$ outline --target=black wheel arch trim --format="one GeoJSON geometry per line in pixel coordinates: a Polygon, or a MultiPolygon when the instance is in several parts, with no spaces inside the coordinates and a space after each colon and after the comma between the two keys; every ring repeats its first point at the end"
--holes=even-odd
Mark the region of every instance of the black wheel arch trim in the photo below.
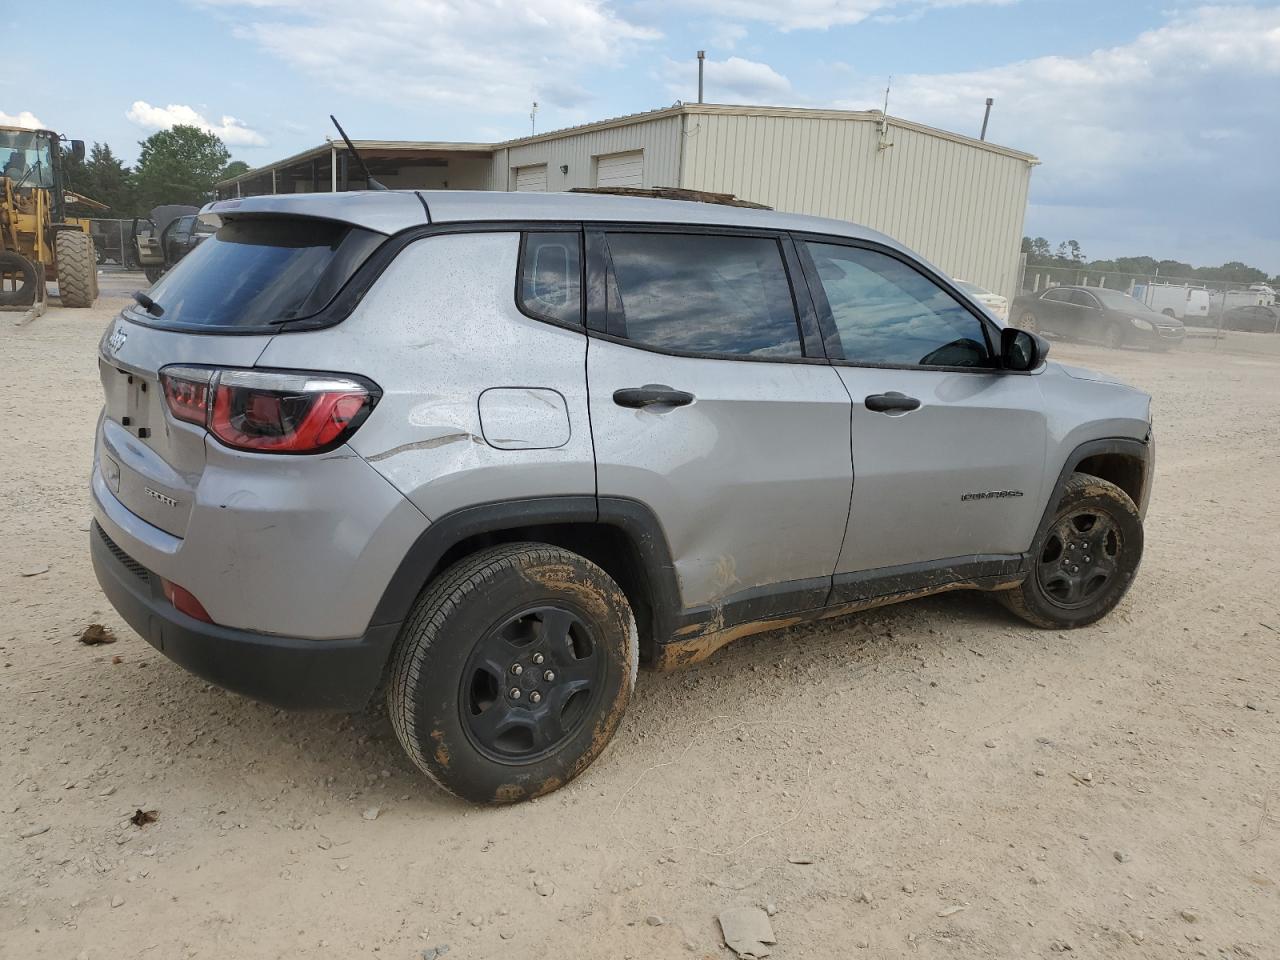
{"type": "Polygon", "coordinates": [[[646,505],[631,499],[584,494],[491,502],[462,508],[432,521],[409,549],[385,589],[371,620],[371,626],[402,622],[449,550],[467,539],[480,535],[528,527],[560,524],[615,527],[622,532],[636,550],[651,605],[653,635],[659,639],[670,635],[683,604],[667,538],[655,514],[646,505]]]}
{"type": "Polygon", "coordinates": [[[1143,466],[1142,492],[1137,505],[1140,518],[1144,519],[1151,494],[1154,469],[1153,436],[1149,433],[1146,440],[1119,437],[1099,439],[1085,442],[1074,448],[1063,464],[1050,495],[1030,549],[1034,550],[1034,545],[1039,542],[1050,524],[1069,479],[1080,464],[1088,458],[1101,455],[1118,454],[1138,459],[1143,466]]]}

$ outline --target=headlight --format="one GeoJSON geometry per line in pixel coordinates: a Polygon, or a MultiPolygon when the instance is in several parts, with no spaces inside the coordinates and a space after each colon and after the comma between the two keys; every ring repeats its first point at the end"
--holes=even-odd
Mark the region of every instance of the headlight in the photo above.
{"type": "Polygon", "coordinates": [[[1141,330],[1148,331],[1153,329],[1152,324],[1145,320],[1135,317],[1130,318],[1132,324],[1136,329],[1141,330]]]}

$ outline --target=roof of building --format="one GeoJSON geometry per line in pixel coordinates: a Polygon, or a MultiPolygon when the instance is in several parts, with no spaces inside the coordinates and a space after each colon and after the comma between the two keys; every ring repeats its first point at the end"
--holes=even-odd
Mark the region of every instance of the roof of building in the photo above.
{"type": "MultiPolygon", "coordinates": [[[[795,107],[677,103],[669,107],[610,118],[494,143],[374,140],[353,140],[356,150],[366,159],[400,159],[438,155],[442,153],[489,155],[498,150],[539,143],[574,135],[683,115],[715,115],[833,119],[878,122],[884,116],[879,110],[859,111],[795,107]]],[[[1036,164],[1040,161],[1032,154],[889,115],[887,119],[891,126],[901,127],[1036,164]]],[[[261,176],[275,169],[280,169],[323,157],[333,148],[344,149],[340,141],[325,143],[217,183],[221,187],[261,176]]]]}
{"type": "Polygon", "coordinates": [[[560,193],[445,190],[392,190],[270,195],[217,201],[204,208],[208,212],[233,215],[247,213],[276,213],[338,220],[386,234],[430,223],[499,222],[507,221],[664,223],[686,225],[741,226],[869,239],[900,248],[897,243],[877,232],[846,221],[719,204],[586,193],[560,193]]]}

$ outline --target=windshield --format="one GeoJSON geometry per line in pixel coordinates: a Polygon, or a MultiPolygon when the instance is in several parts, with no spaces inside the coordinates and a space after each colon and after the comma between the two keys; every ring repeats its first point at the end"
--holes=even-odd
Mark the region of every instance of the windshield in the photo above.
{"type": "Polygon", "coordinates": [[[1112,290],[1090,287],[1089,292],[1093,294],[1106,306],[1112,309],[1133,313],[1154,314],[1158,316],[1159,314],[1140,301],[1126,294],[1112,290]]]}
{"type": "Polygon", "coordinates": [[[338,222],[316,219],[248,218],[228,221],[197,246],[152,288],[148,296],[163,312],[133,310],[147,323],[158,326],[194,326],[238,329],[267,327],[314,314],[325,306],[385,237],[338,222]]]}
{"type": "Polygon", "coordinates": [[[51,141],[49,135],[35,131],[0,130],[0,175],[10,178],[16,183],[25,179],[23,187],[34,187],[51,188],[53,184],[53,171],[51,159],[51,141]]]}

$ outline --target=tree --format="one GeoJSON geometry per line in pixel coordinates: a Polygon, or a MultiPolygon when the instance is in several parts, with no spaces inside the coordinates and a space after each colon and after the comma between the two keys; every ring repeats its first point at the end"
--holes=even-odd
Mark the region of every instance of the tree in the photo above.
{"type": "Polygon", "coordinates": [[[202,205],[213,197],[214,187],[230,160],[229,152],[219,137],[192,126],[176,125],[170,129],[157,132],[139,144],[141,149],[135,175],[139,203],[145,210],[163,204],[181,204],[202,205]]]}
{"type": "Polygon", "coordinates": [[[231,162],[224,168],[219,177],[220,181],[231,179],[249,171],[252,168],[245,162],[240,160],[236,160],[231,162]]]}
{"type": "MultiPolygon", "coordinates": [[[[67,151],[62,156],[62,169],[69,189],[73,192],[107,205],[108,211],[93,211],[91,216],[101,218],[130,218],[136,214],[136,199],[130,169],[113,154],[108,144],[94,142],[87,160],[77,160],[67,151]]],[[[90,215],[82,208],[72,211],[80,215],[90,215]]]]}

